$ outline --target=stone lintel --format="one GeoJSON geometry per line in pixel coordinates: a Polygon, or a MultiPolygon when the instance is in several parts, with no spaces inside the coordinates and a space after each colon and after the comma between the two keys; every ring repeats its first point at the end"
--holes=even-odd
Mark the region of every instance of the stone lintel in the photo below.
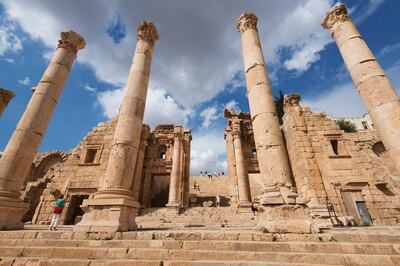
{"type": "Polygon", "coordinates": [[[326,29],[331,29],[336,23],[341,22],[350,21],[350,18],[348,14],[348,11],[345,5],[341,3],[338,3],[329,10],[323,19],[321,23],[321,26],[326,29]]]}
{"type": "Polygon", "coordinates": [[[71,30],[67,31],[61,32],[61,36],[58,42],[58,48],[64,48],[76,53],[77,53],[78,50],[85,48],[86,44],[86,43],[83,37],[82,37],[77,33],[71,30]]]}
{"type": "Polygon", "coordinates": [[[257,24],[258,20],[257,16],[253,13],[249,12],[245,12],[238,18],[237,23],[237,28],[238,32],[243,33],[248,29],[252,29],[257,30],[257,24]]]}

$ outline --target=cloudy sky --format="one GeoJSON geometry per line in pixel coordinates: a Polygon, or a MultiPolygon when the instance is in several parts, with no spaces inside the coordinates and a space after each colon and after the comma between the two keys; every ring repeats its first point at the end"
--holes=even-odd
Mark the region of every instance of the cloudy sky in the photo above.
{"type": "MultiPolygon", "coordinates": [[[[99,122],[108,120],[116,115],[122,96],[136,42],[136,28],[141,20],[150,20],[156,24],[160,37],[155,47],[144,121],[152,126],[163,123],[183,124],[190,128],[193,134],[191,161],[192,175],[196,175],[201,170],[221,170],[226,168],[223,109],[226,107],[248,111],[239,34],[236,30],[236,20],[243,11],[254,11],[259,18],[258,28],[275,96],[281,89],[283,93],[298,92],[302,94],[302,103],[311,106],[314,111],[325,111],[333,117],[357,117],[365,114],[365,109],[344,65],[341,57],[329,34],[319,25],[323,16],[336,1],[332,0],[279,0],[250,1],[229,0],[211,1],[182,0],[112,1],[102,0],[68,1],[38,0],[0,0],[0,65],[1,81],[0,86],[14,91],[16,95],[0,119],[0,151],[4,149],[31,96],[31,87],[38,83],[54,51],[61,31],[71,29],[79,33],[86,39],[87,47],[80,51],[40,149],[44,151],[57,149],[70,150],[99,122]]],[[[400,9],[400,0],[349,0],[344,2],[348,7],[359,30],[397,88],[400,88],[400,21],[398,17],[400,9]]]]}

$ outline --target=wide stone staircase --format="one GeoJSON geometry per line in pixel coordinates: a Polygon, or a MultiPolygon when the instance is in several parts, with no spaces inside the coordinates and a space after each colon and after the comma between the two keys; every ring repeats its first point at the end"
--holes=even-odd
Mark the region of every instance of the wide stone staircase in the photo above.
{"type": "Polygon", "coordinates": [[[206,229],[194,228],[186,229],[137,231],[112,234],[89,234],[72,232],[71,227],[61,227],[59,231],[48,231],[37,226],[31,226],[28,230],[0,232],[0,265],[71,265],[75,266],[86,265],[167,265],[171,266],[184,265],[381,265],[400,265],[400,227],[335,229],[319,234],[269,234],[250,229],[206,229]]]}
{"type": "Polygon", "coordinates": [[[151,208],[143,209],[140,215],[135,218],[139,228],[146,229],[157,228],[182,228],[195,227],[218,228],[226,227],[237,228],[256,228],[258,220],[258,215],[251,212],[249,213],[237,213],[237,208],[225,207],[193,207],[184,211],[180,214],[176,214],[167,210],[166,208],[151,208]]]}

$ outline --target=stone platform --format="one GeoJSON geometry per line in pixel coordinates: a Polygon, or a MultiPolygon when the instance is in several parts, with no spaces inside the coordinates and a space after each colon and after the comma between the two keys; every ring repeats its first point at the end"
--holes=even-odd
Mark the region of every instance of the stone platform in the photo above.
{"type": "Polygon", "coordinates": [[[214,228],[222,228],[226,227],[233,228],[256,228],[258,223],[258,215],[251,212],[249,213],[241,213],[238,215],[236,208],[224,207],[216,208],[218,207],[193,207],[183,211],[180,215],[168,211],[166,208],[151,208],[143,209],[140,215],[136,217],[136,222],[139,228],[143,229],[160,228],[187,228],[191,227],[214,228]]]}
{"type": "Polygon", "coordinates": [[[400,227],[383,227],[335,229],[319,234],[265,234],[252,229],[200,229],[148,230],[101,235],[73,232],[71,227],[61,227],[59,231],[46,231],[47,227],[37,226],[28,226],[25,230],[0,232],[0,265],[103,265],[381,265],[400,265],[400,227]]]}

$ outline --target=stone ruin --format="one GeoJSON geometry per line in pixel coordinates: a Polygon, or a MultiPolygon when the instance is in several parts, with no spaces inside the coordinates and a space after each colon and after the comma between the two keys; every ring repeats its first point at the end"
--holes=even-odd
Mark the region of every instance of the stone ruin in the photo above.
{"type": "MultiPolygon", "coordinates": [[[[228,216],[239,224],[247,224],[240,219],[255,219],[261,231],[283,233],[318,233],[321,229],[339,225],[391,225],[399,223],[400,215],[399,186],[400,160],[400,102],[395,90],[349,17],[345,5],[339,4],[329,10],[321,25],[331,31],[355,84],[367,108],[374,130],[346,133],[331,119],[323,113],[312,112],[310,108],[299,106],[300,96],[296,94],[285,95],[283,125],[279,123],[257,28],[257,17],[252,13],[244,13],[238,18],[237,27],[241,37],[250,113],[224,110],[228,123],[225,132],[229,176],[221,186],[202,181],[202,192],[194,190],[193,180],[189,180],[191,134],[189,129],[175,125],[159,125],[152,131],[143,121],[153,50],[159,36],[153,23],[144,21],[137,27],[137,43],[123,101],[117,118],[97,125],[71,152],[56,151],[37,155],[38,149],[78,51],[85,47],[85,40],[72,30],[62,33],[55,53],[0,160],[0,229],[21,229],[25,222],[48,223],[56,196],[62,193],[68,197],[61,223],[74,225],[74,232],[111,232],[135,230],[141,214],[153,207],[163,208],[162,220],[169,216],[172,223],[181,219],[180,214],[196,206],[214,194],[222,194],[226,199],[225,205],[234,211],[226,214],[224,224],[229,225],[228,216]]],[[[1,114],[12,95],[1,90],[0,94],[9,96],[0,102],[1,114]]],[[[189,222],[199,217],[192,216],[181,223],[189,222]]],[[[153,217],[160,220],[156,211],[153,217]]]]}

